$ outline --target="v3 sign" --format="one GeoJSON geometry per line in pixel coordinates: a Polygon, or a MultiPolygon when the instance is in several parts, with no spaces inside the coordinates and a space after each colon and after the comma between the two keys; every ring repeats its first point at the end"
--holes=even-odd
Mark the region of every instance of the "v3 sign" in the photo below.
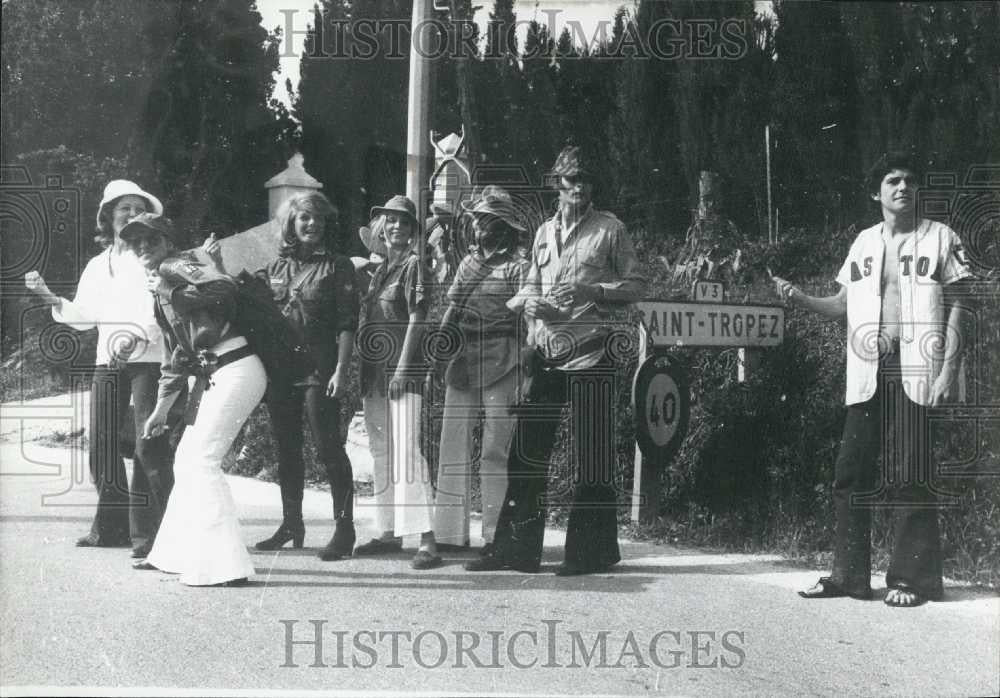
{"type": "Polygon", "coordinates": [[[725,288],[723,283],[710,281],[699,280],[694,283],[692,291],[692,300],[697,301],[706,301],[723,302],[725,299],[725,288]]]}
{"type": "Polygon", "coordinates": [[[655,344],[671,346],[721,346],[758,347],[777,346],[782,343],[784,326],[784,308],[780,306],[660,301],[643,301],[636,304],[648,333],[655,344]]]}

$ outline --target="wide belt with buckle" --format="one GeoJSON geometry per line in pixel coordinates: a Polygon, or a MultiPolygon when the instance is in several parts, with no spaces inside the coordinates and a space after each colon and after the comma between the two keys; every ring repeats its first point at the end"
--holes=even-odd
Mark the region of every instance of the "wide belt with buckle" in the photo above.
{"type": "Polygon", "coordinates": [[[184,415],[185,424],[191,425],[195,423],[203,392],[209,389],[213,383],[211,379],[212,374],[219,369],[229,364],[255,354],[249,345],[245,345],[218,356],[206,350],[199,351],[184,367],[186,371],[196,377],[195,384],[189,395],[184,415]]]}

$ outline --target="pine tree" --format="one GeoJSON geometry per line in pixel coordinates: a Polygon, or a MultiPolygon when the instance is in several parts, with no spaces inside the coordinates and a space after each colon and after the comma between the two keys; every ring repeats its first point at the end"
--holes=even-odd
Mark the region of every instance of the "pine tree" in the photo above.
{"type": "Polygon", "coordinates": [[[513,0],[495,0],[493,10],[489,15],[486,36],[486,44],[483,60],[475,66],[478,105],[484,128],[482,138],[488,160],[492,163],[507,163],[522,164],[525,151],[524,109],[526,98],[526,88],[518,59],[517,39],[513,31],[517,19],[513,9],[513,0]]]}
{"type": "Polygon", "coordinates": [[[524,153],[521,161],[531,174],[540,173],[553,162],[560,146],[559,135],[558,107],[555,90],[555,70],[552,65],[554,43],[545,26],[533,20],[528,25],[522,56],[522,75],[525,83],[523,116],[524,122],[518,126],[524,130],[524,153]]]}
{"type": "Polygon", "coordinates": [[[270,104],[278,62],[277,39],[262,28],[252,0],[194,0],[180,4],[168,3],[145,26],[143,35],[147,43],[152,82],[139,125],[140,134],[130,150],[131,164],[158,183],[180,228],[195,242],[212,231],[224,235],[256,224],[266,217],[267,205],[261,184],[279,169],[287,156],[286,140],[292,123],[278,120],[270,104]]]}
{"type": "MultiPolygon", "coordinates": [[[[142,31],[147,13],[128,0],[85,0],[69,3],[53,0],[30,2],[4,2],[2,10],[2,78],[3,108],[0,112],[3,163],[13,162],[16,154],[64,146],[72,152],[89,153],[98,158],[126,156],[136,121],[149,87],[148,68],[144,57],[142,31]]],[[[151,15],[159,5],[151,5],[147,9],[151,15]]]]}
{"type": "Polygon", "coordinates": [[[855,76],[859,59],[853,51],[845,50],[847,38],[838,7],[827,4],[809,6],[793,2],[781,2],[775,7],[779,27],[775,39],[776,59],[773,104],[772,157],[775,186],[775,204],[787,225],[805,226],[823,222],[840,228],[849,222],[845,216],[857,194],[858,158],[856,132],[859,97],[855,76]]]}
{"type": "Polygon", "coordinates": [[[404,190],[409,51],[409,23],[412,7],[412,0],[355,0],[349,3],[338,0],[325,0],[315,22],[325,21],[321,36],[326,45],[318,48],[310,41],[303,55],[299,93],[293,111],[302,123],[302,148],[306,167],[324,186],[340,209],[343,228],[347,233],[346,244],[356,246],[354,231],[367,221],[367,209],[404,190]],[[405,26],[398,54],[391,48],[389,28],[378,37],[378,49],[364,59],[348,55],[371,51],[355,39],[357,23],[392,19],[405,26]],[[348,26],[338,26],[336,22],[347,22],[348,26]]]}

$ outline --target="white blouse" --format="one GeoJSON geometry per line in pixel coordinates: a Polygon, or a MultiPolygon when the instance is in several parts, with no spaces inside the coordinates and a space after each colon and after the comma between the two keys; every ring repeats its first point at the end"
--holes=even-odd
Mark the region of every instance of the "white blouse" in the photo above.
{"type": "Polygon", "coordinates": [[[52,307],[52,316],[55,321],[67,324],[78,330],[87,330],[96,326],[98,330],[96,364],[107,365],[113,350],[135,340],[136,347],[128,359],[128,363],[151,362],[161,363],[163,347],[162,334],[154,318],[152,294],[146,289],[146,272],[132,251],[115,252],[112,246],[90,260],[83,271],[73,300],[62,299],[61,305],[52,307]]]}

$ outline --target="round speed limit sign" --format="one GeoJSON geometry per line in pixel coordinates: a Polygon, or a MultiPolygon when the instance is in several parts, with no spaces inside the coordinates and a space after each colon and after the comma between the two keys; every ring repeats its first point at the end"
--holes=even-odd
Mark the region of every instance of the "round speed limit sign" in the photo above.
{"type": "Polygon", "coordinates": [[[644,361],[637,372],[633,384],[633,409],[636,421],[637,442],[642,454],[653,461],[667,461],[676,453],[687,432],[690,406],[690,396],[688,384],[679,368],[665,357],[653,356],[644,361]]]}

